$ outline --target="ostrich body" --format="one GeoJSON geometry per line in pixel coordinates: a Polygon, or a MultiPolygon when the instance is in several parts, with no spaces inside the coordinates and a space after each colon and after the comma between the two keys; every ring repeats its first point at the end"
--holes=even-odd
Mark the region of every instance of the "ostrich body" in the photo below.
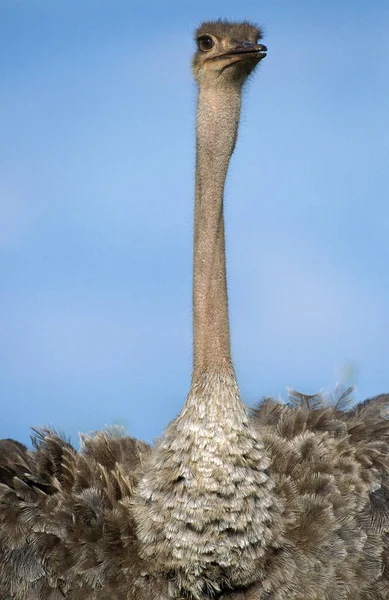
{"type": "Polygon", "coordinates": [[[389,600],[389,446],[388,395],[379,396],[350,410],[346,408],[347,392],[330,403],[322,396],[307,397],[293,392],[288,406],[266,399],[249,415],[241,400],[230,353],[223,211],[224,181],[237,138],[242,85],[266,53],[259,29],[247,23],[217,22],[204,24],[195,32],[198,48],[193,61],[193,73],[198,85],[193,304],[194,358],[191,386],[183,409],[153,447],[111,430],[84,439],[80,453],[54,432],[45,430],[35,435],[33,452],[13,440],[0,440],[0,598],[6,600],[107,600],[294,600],[389,600]]]}

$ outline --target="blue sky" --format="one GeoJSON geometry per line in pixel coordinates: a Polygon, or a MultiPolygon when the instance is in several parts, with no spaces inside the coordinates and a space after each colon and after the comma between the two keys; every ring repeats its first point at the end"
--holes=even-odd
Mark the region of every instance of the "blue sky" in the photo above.
{"type": "Polygon", "coordinates": [[[265,26],[269,54],[246,91],[238,146],[229,171],[226,195],[227,245],[233,353],[243,397],[249,405],[266,394],[286,396],[287,385],[310,394],[340,382],[357,384],[356,400],[389,390],[389,206],[389,6],[387,1],[310,1],[234,2],[230,1],[0,0],[0,133],[0,390],[2,406],[0,437],[13,437],[28,443],[30,426],[51,425],[69,434],[77,446],[79,431],[86,432],[119,422],[134,436],[151,441],[180,410],[188,390],[191,365],[191,265],[195,90],[189,66],[193,50],[192,31],[202,20],[211,18],[250,19],[265,26]]]}

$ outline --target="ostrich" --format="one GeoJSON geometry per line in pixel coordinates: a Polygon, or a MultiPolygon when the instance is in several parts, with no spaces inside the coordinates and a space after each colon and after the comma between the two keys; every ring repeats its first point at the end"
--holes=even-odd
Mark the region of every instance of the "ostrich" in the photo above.
{"type": "Polygon", "coordinates": [[[181,414],[169,425],[146,466],[135,503],[139,538],[143,543],[145,556],[170,567],[195,595],[205,586],[218,589],[222,578],[234,585],[245,585],[253,581],[258,560],[263,556],[263,544],[269,538],[272,507],[275,503],[271,492],[272,484],[267,472],[269,463],[261,441],[249,421],[247,412],[241,400],[231,358],[227,298],[223,210],[223,193],[228,164],[236,142],[240,112],[242,86],[250,73],[266,54],[266,47],[259,43],[262,31],[247,24],[227,25],[221,22],[214,24],[204,23],[197,32],[198,49],[193,60],[193,73],[199,88],[196,131],[197,135],[194,234],[193,314],[194,346],[193,374],[189,393],[181,414]],[[183,560],[194,563],[191,572],[181,568],[183,560]]]}
{"type": "Polygon", "coordinates": [[[250,414],[242,403],[231,358],[226,280],[223,204],[224,181],[237,136],[242,86],[266,53],[260,29],[248,23],[204,22],[195,33],[197,48],[193,61],[193,74],[198,85],[193,304],[194,353],[191,387],[183,408],[154,447],[111,430],[83,438],[83,447],[79,453],[64,439],[49,429],[35,432],[33,453],[13,439],[0,441],[0,598],[7,600],[85,600],[211,600],[389,600],[389,421],[387,417],[389,395],[379,396],[351,409],[347,408],[348,390],[330,402],[324,395],[308,396],[291,391],[289,406],[265,398],[250,414]]]}

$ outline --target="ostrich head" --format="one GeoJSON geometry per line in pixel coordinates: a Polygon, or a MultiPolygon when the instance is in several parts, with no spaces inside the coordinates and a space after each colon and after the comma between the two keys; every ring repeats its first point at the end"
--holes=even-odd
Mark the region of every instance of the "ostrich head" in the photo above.
{"type": "Polygon", "coordinates": [[[197,45],[197,50],[193,58],[192,67],[194,77],[199,84],[209,84],[213,86],[227,85],[231,83],[243,84],[249,74],[254,70],[256,66],[266,55],[267,47],[259,43],[263,35],[261,29],[247,22],[237,24],[219,20],[215,22],[205,22],[196,30],[195,37],[197,45]]]}

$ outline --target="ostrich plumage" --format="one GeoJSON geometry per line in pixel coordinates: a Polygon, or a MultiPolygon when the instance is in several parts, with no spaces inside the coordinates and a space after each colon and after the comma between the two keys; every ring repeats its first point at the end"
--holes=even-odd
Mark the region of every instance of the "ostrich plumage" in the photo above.
{"type": "Polygon", "coordinates": [[[266,54],[260,29],[248,23],[204,22],[196,32],[197,49],[191,66],[199,89],[196,130],[196,163],[193,306],[194,352],[192,381],[184,407],[153,447],[111,429],[83,438],[81,450],[77,452],[67,440],[51,430],[35,431],[32,450],[13,440],[0,440],[0,599],[5,600],[180,600],[389,600],[389,395],[380,395],[350,409],[348,389],[330,401],[325,395],[307,396],[292,391],[287,405],[266,398],[250,413],[242,403],[231,358],[226,277],[223,202],[225,177],[238,134],[242,86],[266,54]]]}

